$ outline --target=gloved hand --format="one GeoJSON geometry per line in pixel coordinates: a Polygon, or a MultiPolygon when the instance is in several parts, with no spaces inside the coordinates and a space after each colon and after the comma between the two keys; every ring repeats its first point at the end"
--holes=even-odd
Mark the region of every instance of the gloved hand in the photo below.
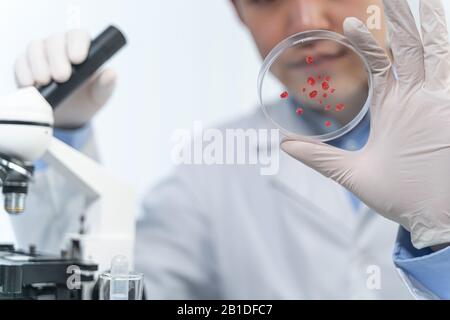
{"type": "Polygon", "coordinates": [[[385,217],[399,223],[411,232],[413,244],[417,249],[450,243],[450,48],[444,10],[441,0],[422,0],[420,5],[423,43],[406,0],[384,0],[389,32],[397,77],[386,53],[376,42],[364,24],[355,18],[348,18],[344,24],[345,34],[366,57],[374,73],[374,95],[371,105],[371,131],[368,144],[359,152],[350,152],[335,148],[323,143],[306,140],[298,141],[286,140],[281,147],[288,153],[302,162],[342,185],[359,197],[364,203],[385,217]]]}
{"type": "MultiPolygon", "coordinates": [[[[19,87],[35,86],[40,87],[49,84],[51,80],[55,80],[60,83],[64,83],[70,79],[72,73],[71,64],[75,65],[83,63],[86,59],[90,48],[91,40],[88,33],[82,30],[76,30],[63,34],[57,34],[52,36],[45,40],[32,42],[28,47],[27,51],[16,61],[15,72],[17,83],[19,87]]],[[[55,110],[55,125],[57,128],[72,129],[80,128],[89,122],[96,113],[104,106],[111,96],[115,88],[116,82],[116,74],[111,69],[105,69],[92,77],[66,100],[55,110]]]]}

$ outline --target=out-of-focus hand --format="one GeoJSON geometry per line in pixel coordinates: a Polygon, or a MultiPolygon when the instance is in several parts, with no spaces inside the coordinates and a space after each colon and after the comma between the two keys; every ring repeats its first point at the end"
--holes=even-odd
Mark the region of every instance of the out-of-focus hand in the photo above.
{"type": "MultiPolygon", "coordinates": [[[[53,80],[63,83],[69,80],[72,74],[72,65],[82,64],[87,58],[91,43],[91,39],[88,33],[82,30],[74,30],[63,34],[55,34],[44,40],[33,41],[23,55],[18,58],[15,67],[16,80],[19,87],[35,86],[39,87],[47,85],[53,80]]],[[[116,85],[116,75],[114,70],[106,69],[94,75],[55,110],[55,126],[59,128],[70,129],[80,128],[89,122],[92,118],[106,103],[112,95],[116,85]]]]}
{"type": "Polygon", "coordinates": [[[396,76],[387,54],[376,42],[364,24],[355,18],[348,18],[344,24],[345,34],[367,59],[374,74],[374,95],[371,105],[371,133],[366,147],[358,152],[349,152],[315,141],[285,141],[281,146],[286,152],[326,176],[333,179],[355,194],[370,207],[385,217],[399,223],[411,232],[413,243],[418,249],[450,243],[450,48],[444,10],[441,0],[422,0],[420,5],[423,43],[406,0],[385,0],[384,2],[395,65],[396,76]]]}

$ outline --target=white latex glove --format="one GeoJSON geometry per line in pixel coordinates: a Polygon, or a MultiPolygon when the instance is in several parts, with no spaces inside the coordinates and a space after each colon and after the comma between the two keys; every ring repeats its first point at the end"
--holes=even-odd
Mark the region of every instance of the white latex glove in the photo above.
{"type": "MultiPolygon", "coordinates": [[[[72,65],[82,64],[86,59],[90,48],[91,39],[88,33],[82,30],[74,30],[64,34],[56,34],[45,40],[34,41],[28,47],[27,51],[16,61],[15,72],[17,83],[19,87],[35,86],[39,87],[48,85],[53,79],[62,84],[70,79],[72,72],[72,65]]],[[[115,88],[116,82],[116,73],[108,69],[96,74],[59,106],[55,111],[55,126],[59,128],[72,129],[81,127],[88,123],[97,112],[104,106],[111,96],[115,88]]]]}
{"type": "Polygon", "coordinates": [[[367,205],[385,217],[399,223],[411,232],[414,246],[418,249],[450,243],[450,48],[444,10],[441,0],[421,0],[421,17],[423,44],[406,0],[384,0],[392,48],[398,80],[394,75],[390,60],[383,49],[378,45],[364,24],[355,18],[348,18],[344,24],[345,34],[368,60],[374,73],[374,96],[371,105],[371,131],[369,141],[365,148],[357,152],[348,152],[319,142],[309,141],[286,141],[281,145],[285,151],[302,162],[342,185],[355,194],[367,205]]]}

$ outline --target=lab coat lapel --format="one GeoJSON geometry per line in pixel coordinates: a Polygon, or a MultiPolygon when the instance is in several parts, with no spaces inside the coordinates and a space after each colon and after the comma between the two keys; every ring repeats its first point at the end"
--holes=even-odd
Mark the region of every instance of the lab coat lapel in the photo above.
{"type": "MultiPolygon", "coordinates": [[[[265,150],[270,147],[271,153],[275,152],[279,154],[279,170],[277,174],[271,177],[272,183],[272,187],[283,193],[287,193],[299,202],[300,206],[306,202],[310,204],[315,209],[313,218],[319,221],[327,230],[343,240],[347,241],[352,238],[357,227],[359,218],[357,216],[347,193],[348,191],[330,179],[328,179],[290,156],[280,149],[280,140],[275,141],[270,141],[269,145],[262,143],[258,143],[258,152],[265,150]]],[[[276,129],[261,113],[262,122],[257,125],[271,129],[276,129]]]]}
{"type": "Polygon", "coordinates": [[[351,237],[356,226],[357,222],[356,215],[347,194],[345,189],[330,179],[326,178],[312,169],[294,159],[278,148],[280,155],[280,166],[279,173],[272,177],[274,182],[273,187],[283,186],[285,190],[289,190],[290,193],[295,195],[302,204],[306,200],[312,205],[317,208],[316,218],[323,220],[323,226],[330,226],[330,231],[345,236],[351,237]]]}

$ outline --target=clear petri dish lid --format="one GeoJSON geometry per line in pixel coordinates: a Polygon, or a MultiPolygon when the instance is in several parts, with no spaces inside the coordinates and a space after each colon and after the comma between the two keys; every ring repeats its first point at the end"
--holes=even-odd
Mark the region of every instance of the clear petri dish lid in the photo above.
{"type": "Polygon", "coordinates": [[[316,30],[301,33],[291,36],[276,46],[266,58],[259,75],[258,82],[258,94],[262,108],[266,116],[286,136],[293,138],[307,138],[319,140],[325,142],[338,139],[356,127],[365,117],[368,112],[372,93],[372,73],[366,60],[352,45],[348,39],[337,33],[321,30],[316,30]]]}

